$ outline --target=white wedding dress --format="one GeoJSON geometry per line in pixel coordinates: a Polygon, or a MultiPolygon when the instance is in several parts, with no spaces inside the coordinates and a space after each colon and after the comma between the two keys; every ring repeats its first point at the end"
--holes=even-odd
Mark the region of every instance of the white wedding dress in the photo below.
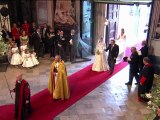
{"type": "Polygon", "coordinates": [[[105,51],[104,51],[106,47],[105,44],[106,43],[101,43],[99,41],[96,47],[95,59],[93,65],[92,66],[92,70],[95,71],[99,72],[104,71],[110,70],[109,69],[108,63],[106,59],[106,55],[105,51]]]}

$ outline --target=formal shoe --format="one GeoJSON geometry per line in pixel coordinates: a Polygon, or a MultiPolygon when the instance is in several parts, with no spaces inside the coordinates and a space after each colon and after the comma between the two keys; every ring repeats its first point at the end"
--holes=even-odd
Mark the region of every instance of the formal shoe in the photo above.
{"type": "Polygon", "coordinates": [[[110,72],[110,75],[114,74],[112,73],[114,72],[110,72]]]}
{"type": "Polygon", "coordinates": [[[110,75],[114,74],[113,73],[113,71],[110,71],[110,75]]]}
{"type": "Polygon", "coordinates": [[[125,83],[125,85],[132,85],[132,84],[128,82],[129,83],[125,83]]]}
{"type": "Polygon", "coordinates": [[[138,85],[140,83],[135,83],[135,85],[138,85]]]}

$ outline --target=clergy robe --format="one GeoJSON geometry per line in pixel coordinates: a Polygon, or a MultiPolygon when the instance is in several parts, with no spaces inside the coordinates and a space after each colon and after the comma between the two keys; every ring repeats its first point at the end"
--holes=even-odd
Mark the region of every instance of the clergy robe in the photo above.
{"type": "Polygon", "coordinates": [[[30,96],[30,90],[28,82],[25,80],[21,80],[23,81],[18,80],[17,82],[16,80],[16,85],[14,90],[15,94],[15,118],[19,120],[23,120],[31,113],[31,109],[30,96]]]}
{"type": "Polygon", "coordinates": [[[154,74],[154,70],[152,65],[150,64],[146,64],[148,65],[145,65],[143,69],[141,75],[139,83],[140,81],[140,83],[138,87],[138,97],[141,97],[141,94],[149,93],[151,89],[153,84],[154,74]]]}
{"type": "Polygon", "coordinates": [[[64,61],[60,60],[62,61],[58,62],[58,66],[57,67],[57,62],[55,61],[54,60],[51,66],[50,74],[49,78],[48,89],[50,93],[51,94],[52,94],[53,99],[59,99],[63,100],[65,99],[69,99],[70,95],[69,86],[67,76],[66,65],[65,67],[64,61]],[[56,72],[56,76],[55,74],[56,72]]]}

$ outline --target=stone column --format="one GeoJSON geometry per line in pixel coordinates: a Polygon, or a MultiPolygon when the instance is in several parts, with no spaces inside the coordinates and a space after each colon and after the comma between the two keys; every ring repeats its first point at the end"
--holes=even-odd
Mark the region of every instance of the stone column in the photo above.
{"type": "Polygon", "coordinates": [[[156,30],[158,23],[159,22],[160,22],[159,20],[160,16],[160,1],[154,1],[153,7],[151,8],[153,8],[151,12],[152,12],[151,20],[150,27],[149,35],[149,39],[154,38],[156,35],[156,30]]]}
{"type": "Polygon", "coordinates": [[[150,28],[149,31],[148,41],[149,39],[148,43],[149,49],[149,54],[151,55],[160,56],[160,48],[156,46],[159,44],[160,44],[160,39],[157,40],[155,37],[156,37],[156,27],[157,29],[159,22],[160,24],[160,1],[154,1],[152,9],[151,13],[152,11],[152,14],[151,19],[149,27],[150,28]]]}
{"type": "Polygon", "coordinates": [[[47,17],[48,15],[47,20],[48,26],[49,24],[52,28],[53,26],[54,20],[53,16],[54,18],[54,8],[53,1],[51,0],[47,0],[47,12],[48,10],[47,14],[48,12],[47,17]]]}
{"type": "Polygon", "coordinates": [[[54,18],[54,9],[53,11],[54,8],[53,1],[49,0],[40,1],[38,0],[36,1],[37,11],[37,20],[38,24],[41,24],[46,23],[52,27],[53,27],[54,20],[53,16],[54,18]]]}
{"type": "Polygon", "coordinates": [[[75,8],[76,16],[77,27],[78,39],[80,39],[80,0],[75,0],[75,6],[76,10],[75,8]]]}
{"type": "Polygon", "coordinates": [[[149,26],[150,30],[149,28],[148,40],[149,52],[149,57],[151,58],[151,62],[153,63],[155,70],[155,71],[158,75],[160,72],[160,48],[159,46],[160,42],[160,38],[158,39],[154,38],[156,37],[156,28],[158,27],[158,23],[160,23],[160,2],[159,0],[155,0],[153,3],[152,12],[151,21],[149,26]]]}
{"type": "Polygon", "coordinates": [[[100,37],[104,37],[105,23],[104,25],[105,21],[105,17],[107,9],[107,5],[105,4],[99,3],[95,3],[94,10],[94,31],[93,44],[93,48],[95,48],[98,40],[100,37]]]}

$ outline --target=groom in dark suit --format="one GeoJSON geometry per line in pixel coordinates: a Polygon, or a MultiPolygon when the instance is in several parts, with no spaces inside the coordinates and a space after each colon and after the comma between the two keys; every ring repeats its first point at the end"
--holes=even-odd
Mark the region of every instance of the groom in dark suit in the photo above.
{"type": "Polygon", "coordinates": [[[111,42],[105,51],[107,52],[109,49],[108,60],[108,64],[110,68],[110,73],[111,75],[114,71],[114,67],[116,62],[116,59],[119,53],[119,47],[116,43],[115,45],[115,40],[111,40],[111,42]]]}

